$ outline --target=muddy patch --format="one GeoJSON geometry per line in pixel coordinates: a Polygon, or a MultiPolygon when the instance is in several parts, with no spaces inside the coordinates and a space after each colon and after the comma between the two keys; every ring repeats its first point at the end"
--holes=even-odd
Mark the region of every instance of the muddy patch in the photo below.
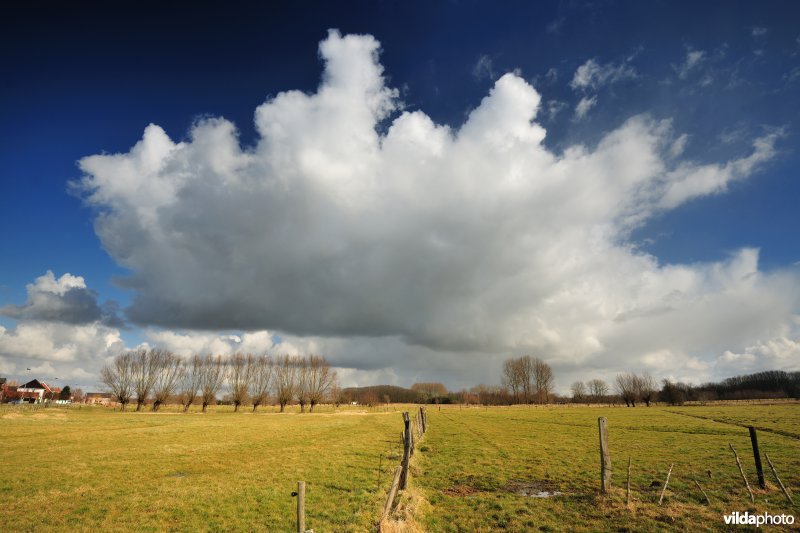
{"type": "Polygon", "coordinates": [[[481,492],[480,490],[474,487],[469,486],[465,485],[455,485],[451,487],[443,490],[443,493],[448,496],[465,497],[481,492]]]}
{"type": "Polygon", "coordinates": [[[563,495],[564,493],[560,491],[555,483],[548,481],[511,481],[505,488],[506,491],[516,494],[520,496],[536,498],[549,498],[563,495]]]}

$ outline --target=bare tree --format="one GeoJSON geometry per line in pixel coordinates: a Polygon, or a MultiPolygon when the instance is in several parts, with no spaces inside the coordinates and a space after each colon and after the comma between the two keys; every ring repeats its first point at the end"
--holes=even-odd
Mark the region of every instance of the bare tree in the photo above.
{"type": "Polygon", "coordinates": [[[633,373],[625,373],[623,374],[617,374],[615,381],[615,390],[626,404],[626,406],[630,406],[635,407],[635,402],[638,395],[638,384],[639,378],[633,373]]]}
{"type": "Polygon", "coordinates": [[[291,402],[294,397],[297,386],[296,380],[297,378],[297,364],[295,358],[289,355],[283,355],[277,359],[274,370],[274,377],[276,398],[280,406],[280,412],[284,412],[286,405],[291,402]]]}
{"type": "Polygon", "coordinates": [[[133,386],[137,404],[136,411],[141,411],[145,403],[153,388],[159,369],[159,362],[161,355],[161,350],[140,348],[133,353],[133,386]]]}
{"type": "Polygon", "coordinates": [[[251,367],[250,391],[250,395],[253,406],[253,412],[255,412],[258,406],[267,402],[269,395],[269,391],[273,377],[273,362],[271,358],[265,355],[255,357],[249,356],[248,363],[251,367]]]}
{"type": "Polygon", "coordinates": [[[182,378],[181,397],[181,402],[184,408],[183,411],[187,412],[200,391],[204,368],[204,360],[200,355],[195,355],[186,363],[182,378]]]}
{"type": "Polygon", "coordinates": [[[122,411],[125,411],[127,404],[130,402],[133,391],[133,364],[134,352],[123,352],[115,357],[112,363],[103,367],[100,374],[101,380],[113,395],[115,400],[120,403],[122,411]]]}
{"type": "Polygon", "coordinates": [[[523,403],[527,404],[533,402],[534,390],[536,385],[534,385],[536,362],[540,360],[532,358],[530,355],[526,355],[519,358],[516,365],[520,384],[523,403]]]}
{"type": "Polygon", "coordinates": [[[503,376],[502,380],[503,384],[513,397],[515,403],[519,403],[520,393],[522,388],[521,381],[521,376],[518,370],[519,365],[518,360],[513,358],[505,360],[503,367],[503,376]]]}
{"type": "Polygon", "coordinates": [[[295,394],[301,409],[301,413],[305,413],[306,407],[310,402],[310,368],[307,359],[305,357],[294,360],[297,367],[296,374],[296,383],[295,394]]]}
{"type": "Polygon", "coordinates": [[[551,366],[537,357],[533,361],[533,373],[534,389],[536,400],[540,403],[548,403],[553,386],[554,377],[551,366]]]}
{"type": "Polygon", "coordinates": [[[328,395],[337,379],[336,373],[331,367],[325,358],[320,356],[310,355],[308,361],[308,397],[310,405],[310,411],[313,412],[315,406],[323,401],[328,395]]]}
{"type": "Polygon", "coordinates": [[[231,393],[231,397],[234,404],[234,412],[238,412],[240,406],[247,401],[253,367],[252,361],[253,359],[252,355],[245,356],[237,352],[230,358],[228,378],[231,393]]]}
{"type": "Polygon", "coordinates": [[[157,373],[153,388],[154,402],[152,407],[153,411],[158,411],[161,405],[167,402],[168,398],[174,393],[183,376],[184,368],[182,359],[170,352],[166,351],[162,351],[157,356],[158,360],[157,365],[159,369],[157,373]]]}
{"type": "Polygon", "coordinates": [[[586,385],[581,381],[575,381],[571,386],[572,397],[574,402],[581,402],[585,399],[587,394],[586,389],[586,385]]]}
{"type": "Polygon", "coordinates": [[[206,412],[207,405],[216,400],[216,396],[223,384],[225,379],[227,363],[220,355],[214,356],[209,355],[203,358],[202,372],[200,383],[200,389],[202,397],[202,411],[206,412]]]}
{"type": "Polygon", "coordinates": [[[589,393],[593,401],[597,403],[603,400],[607,395],[609,391],[608,384],[607,386],[606,382],[600,379],[593,379],[588,382],[588,387],[589,393]]]}
{"type": "Polygon", "coordinates": [[[649,374],[645,373],[640,376],[637,376],[636,387],[636,392],[639,399],[645,403],[648,408],[654,399],[655,400],[658,389],[655,379],[649,374]]]}

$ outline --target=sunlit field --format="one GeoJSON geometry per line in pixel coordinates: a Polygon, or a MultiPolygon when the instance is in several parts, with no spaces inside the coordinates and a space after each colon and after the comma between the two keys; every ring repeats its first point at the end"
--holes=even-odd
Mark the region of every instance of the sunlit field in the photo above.
{"type": "Polygon", "coordinates": [[[100,408],[27,410],[4,408],[0,411],[0,422],[4,443],[0,451],[0,522],[4,531],[56,530],[198,531],[293,530],[295,522],[295,501],[291,494],[299,480],[306,480],[306,526],[317,531],[366,531],[377,519],[383,502],[376,489],[379,455],[395,454],[393,462],[399,461],[401,415],[397,412],[340,409],[336,415],[324,407],[317,413],[300,415],[295,412],[280,414],[269,408],[258,414],[233,413],[231,407],[214,407],[206,414],[169,412],[151,413],[121,412],[100,408]]]}
{"type": "MultiPolygon", "coordinates": [[[[156,414],[73,407],[66,409],[0,408],[0,428],[5,441],[0,453],[0,520],[5,531],[60,529],[78,530],[197,531],[294,531],[295,501],[291,494],[299,480],[307,481],[306,527],[317,531],[373,531],[387,494],[391,473],[400,461],[401,411],[416,406],[322,408],[316,413],[279,413],[269,407],[256,414],[217,405],[205,414],[194,411],[185,415],[170,407],[156,414]]],[[[410,520],[398,529],[433,531],[594,531],[725,530],[723,515],[734,511],[789,513],[800,519],[799,506],[789,506],[765,463],[768,491],[759,491],[746,424],[758,426],[761,449],[770,455],[785,485],[800,501],[800,405],[760,405],[699,407],[490,407],[428,406],[428,432],[418,444],[407,495],[401,497],[398,515],[410,520]],[[599,495],[598,415],[608,417],[614,488],[608,496],[599,495]],[[757,500],[752,506],[727,443],[736,447],[757,500]],[[631,502],[626,506],[625,478],[628,458],[632,457],[631,502]],[[671,463],[675,463],[662,507],[657,503],[671,463]],[[692,480],[699,482],[712,502],[708,506],[692,480]]]]}
{"type": "Polygon", "coordinates": [[[735,511],[793,513],[800,520],[798,506],[791,507],[778,488],[764,460],[768,491],[759,491],[747,428],[695,417],[700,416],[773,429],[758,432],[761,451],[768,453],[787,487],[796,494],[795,503],[800,499],[800,404],[775,406],[663,407],[612,408],[594,407],[561,408],[557,407],[469,408],[449,407],[429,413],[429,429],[419,467],[423,474],[414,480],[432,506],[422,521],[427,531],[593,531],[724,530],[723,514],[735,511]],[[599,453],[597,417],[607,416],[613,473],[613,489],[609,496],[599,496],[599,453]],[[737,449],[757,502],[752,506],[728,443],[737,449]],[[626,506],[625,482],[628,458],[632,458],[630,505],[626,506]],[[662,506],[657,506],[662,486],[671,463],[675,463],[662,506]],[[692,480],[696,479],[709,496],[712,505],[708,505],[692,480]],[[542,491],[563,493],[552,497],[524,496],[542,491]]]}

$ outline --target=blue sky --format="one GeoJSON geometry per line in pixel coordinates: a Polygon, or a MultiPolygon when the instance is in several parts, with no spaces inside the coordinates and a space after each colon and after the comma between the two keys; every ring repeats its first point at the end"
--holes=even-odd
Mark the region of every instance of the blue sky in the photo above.
{"type": "Polygon", "coordinates": [[[531,352],[553,363],[562,390],[574,379],[609,378],[628,369],[679,379],[712,379],[765,368],[799,369],[798,300],[800,157],[796,150],[800,117],[800,9],[795,2],[522,2],[287,4],[281,5],[123,2],[74,5],[33,2],[0,8],[5,129],[0,133],[2,258],[0,268],[0,373],[25,379],[28,367],[91,387],[99,367],[118,350],[147,341],[182,352],[235,350],[322,351],[338,366],[345,384],[442,380],[452,388],[498,379],[503,358],[531,352]],[[98,154],[129,154],[149,124],[157,124],[172,142],[194,147],[180,160],[193,185],[176,185],[167,203],[154,210],[152,225],[128,232],[130,223],[160,192],[120,192],[113,183],[137,183],[145,191],[170,177],[132,173],[114,159],[88,170],[77,162],[98,154]],[[346,85],[350,66],[373,75],[381,105],[367,109],[373,121],[357,122],[361,107],[328,101],[294,109],[284,100],[264,113],[298,138],[282,144],[255,126],[254,110],[287,90],[320,95],[326,67],[346,85]],[[437,135],[412,129],[435,155],[437,172],[405,164],[410,155],[353,151],[345,136],[376,132],[379,147],[400,117],[423,115],[433,124],[477,144],[469,150],[431,141],[437,135]],[[235,124],[240,149],[260,160],[243,171],[242,161],[207,178],[194,128],[215,116],[235,124]],[[548,164],[515,149],[502,157],[468,128],[504,128],[528,106],[536,107],[534,123],[546,136],[526,138],[548,164]],[[588,190],[624,172],[622,159],[652,149],[662,170],[644,161],[635,186],[601,188],[614,194],[596,218],[588,190]],[[532,183],[566,173],[569,184],[553,196],[566,206],[551,219],[537,218],[551,206],[537,185],[507,197],[504,182],[516,174],[532,183]],[[235,188],[263,172],[275,183],[293,180],[286,195],[235,188]],[[653,137],[652,143],[605,153],[614,134],[653,137]],[[497,102],[514,101],[510,115],[474,112],[494,89],[497,102]],[[597,177],[581,177],[577,146],[596,157],[597,177]],[[383,161],[372,169],[330,170],[375,156],[383,161]],[[261,225],[267,237],[232,238],[237,228],[261,225]],[[741,315],[705,318],[715,306],[742,306],[741,315]],[[319,166],[280,167],[277,162],[311,155],[319,166]],[[384,228],[368,214],[380,207],[388,211],[395,228],[384,228]],[[642,283],[619,287],[613,272],[627,272],[642,283]],[[398,167],[414,177],[412,193],[402,187],[398,167]],[[73,302],[97,302],[91,312],[77,313],[73,302]],[[699,323],[707,337],[680,329],[699,323]],[[353,119],[352,131],[326,133],[353,119]],[[322,41],[333,43],[328,56],[318,50],[322,41]],[[359,187],[346,180],[364,171],[359,187]],[[51,270],[54,281],[35,281],[51,270]],[[348,35],[372,36],[356,43],[348,35]]]}

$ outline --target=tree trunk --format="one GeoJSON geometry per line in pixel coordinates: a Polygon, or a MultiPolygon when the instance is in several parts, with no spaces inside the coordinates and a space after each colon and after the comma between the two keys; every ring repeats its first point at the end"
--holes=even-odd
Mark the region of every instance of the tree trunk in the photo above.
{"type": "Polygon", "coordinates": [[[309,411],[312,412],[313,412],[316,404],[317,403],[313,401],[310,403],[310,407],[309,411]]]}
{"type": "Polygon", "coordinates": [[[157,412],[159,410],[161,402],[157,400],[153,402],[152,410],[153,412],[157,412]]]}
{"type": "Polygon", "coordinates": [[[202,405],[202,412],[205,414],[208,403],[204,401],[202,405]]]}
{"type": "Polygon", "coordinates": [[[137,399],[137,406],[136,411],[139,412],[142,410],[142,406],[144,405],[144,400],[140,399],[137,399]]]}
{"type": "Polygon", "coordinates": [[[307,404],[303,403],[300,403],[301,411],[299,412],[304,413],[305,413],[305,405],[307,404]]]}
{"type": "Polygon", "coordinates": [[[234,407],[234,412],[238,412],[239,410],[240,404],[239,402],[235,402],[234,404],[235,408],[234,407]]]}
{"type": "Polygon", "coordinates": [[[184,411],[184,413],[188,412],[188,411],[190,407],[191,403],[188,403],[184,405],[183,413],[184,411]]]}
{"type": "Polygon", "coordinates": [[[123,412],[125,411],[127,402],[121,402],[121,411],[123,412]]]}
{"type": "Polygon", "coordinates": [[[253,411],[251,411],[255,413],[258,406],[258,403],[254,403],[253,406],[253,411]]]}
{"type": "Polygon", "coordinates": [[[287,405],[283,402],[281,402],[280,405],[280,411],[282,414],[285,410],[285,405],[287,405]]]}

